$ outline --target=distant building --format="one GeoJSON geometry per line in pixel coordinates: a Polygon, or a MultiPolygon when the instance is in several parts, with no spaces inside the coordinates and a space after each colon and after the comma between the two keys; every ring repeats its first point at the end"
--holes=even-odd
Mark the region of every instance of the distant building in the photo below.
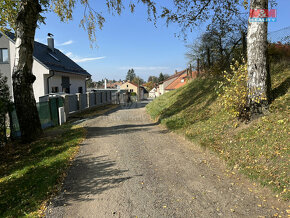
{"type": "Polygon", "coordinates": [[[149,98],[154,98],[158,96],[156,96],[157,88],[154,87],[153,89],[149,91],[149,98]]]}
{"type": "MultiPolygon", "coordinates": [[[[189,72],[191,71],[187,69],[179,72],[176,71],[174,75],[170,76],[169,78],[164,81],[159,83],[159,84],[155,90],[155,96],[158,97],[163,94],[172,90],[174,90],[184,85],[189,81],[196,78],[197,76],[197,71],[193,71],[189,72]]],[[[152,91],[151,96],[153,96],[153,90],[150,91],[152,91]]],[[[150,92],[149,94],[150,97],[150,92]]]]}
{"type": "Polygon", "coordinates": [[[107,89],[116,89],[120,90],[121,86],[123,83],[121,82],[113,82],[115,83],[111,82],[108,82],[107,85],[107,89]]]}
{"type": "Polygon", "coordinates": [[[122,90],[126,90],[130,93],[136,93],[137,97],[138,95],[140,100],[141,99],[148,98],[148,92],[144,87],[140,86],[139,87],[138,89],[138,85],[135,84],[131,82],[126,82],[122,84],[120,88],[122,90]]]}

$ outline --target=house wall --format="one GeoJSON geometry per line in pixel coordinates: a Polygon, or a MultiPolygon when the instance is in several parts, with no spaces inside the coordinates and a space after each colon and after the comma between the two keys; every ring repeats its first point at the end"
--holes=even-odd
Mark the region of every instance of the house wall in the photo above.
{"type": "Polygon", "coordinates": [[[157,97],[157,93],[156,95],[157,90],[158,89],[154,88],[148,93],[150,94],[148,94],[150,98],[154,98],[157,97]]]}
{"type": "MultiPolygon", "coordinates": [[[[49,70],[37,61],[34,59],[33,61],[32,72],[36,77],[36,79],[33,84],[34,96],[37,102],[39,101],[39,97],[45,95],[46,85],[44,82],[44,76],[49,74],[49,70]]],[[[10,51],[11,57],[10,55],[11,65],[11,70],[10,79],[12,74],[13,69],[15,53],[15,47],[14,43],[9,40],[10,47],[10,51]]]]}
{"type": "Polygon", "coordinates": [[[160,95],[163,95],[165,92],[166,87],[172,83],[173,81],[177,79],[177,77],[174,77],[174,78],[164,81],[163,83],[159,85],[159,89],[160,95]]]}
{"type": "Polygon", "coordinates": [[[11,62],[12,62],[11,58],[10,49],[9,50],[10,45],[9,43],[10,41],[5,36],[0,33],[2,36],[0,38],[0,48],[6,48],[8,49],[9,61],[8,63],[0,63],[0,73],[8,78],[8,80],[7,82],[9,87],[10,93],[12,93],[12,89],[11,72],[11,62]]]}
{"type": "Polygon", "coordinates": [[[46,81],[44,78],[48,76],[49,72],[50,71],[41,64],[35,60],[33,62],[33,66],[32,71],[36,78],[35,82],[33,84],[34,96],[37,102],[39,101],[39,97],[45,95],[47,91],[46,86],[47,88],[46,81]]]}
{"type": "Polygon", "coordinates": [[[126,82],[127,83],[122,84],[120,88],[122,90],[126,90],[130,91],[130,89],[133,89],[133,93],[134,91],[137,95],[138,94],[138,90],[137,86],[134,85],[130,83],[126,82]]]}
{"type": "MultiPolygon", "coordinates": [[[[62,76],[65,76],[69,77],[71,86],[70,87],[70,94],[74,94],[78,93],[78,88],[81,87],[82,87],[84,94],[86,91],[86,76],[71,74],[67,73],[55,72],[55,75],[49,79],[49,90],[50,94],[52,91],[52,87],[58,87],[60,93],[61,91],[62,93],[62,76]]],[[[47,79],[47,75],[45,78],[45,82],[47,79]]],[[[46,91],[45,91],[46,93],[48,92],[46,91]]]]}

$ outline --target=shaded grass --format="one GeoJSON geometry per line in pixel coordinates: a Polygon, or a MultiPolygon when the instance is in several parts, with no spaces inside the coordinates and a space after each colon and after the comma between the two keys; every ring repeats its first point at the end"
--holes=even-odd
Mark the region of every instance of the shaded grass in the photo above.
{"type": "Polygon", "coordinates": [[[197,142],[205,148],[213,150],[226,160],[229,166],[237,169],[244,174],[263,185],[269,187],[285,199],[289,199],[289,114],[289,85],[290,67],[276,65],[273,71],[272,86],[275,98],[270,107],[270,113],[248,124],[238,123],[236,119],[231,117],[222,107],[219,99],[216,93],[217,85],[217,79],[213,78],[202,79],[198,78],[180,89],[167,93],[150,103],[146,108],[151,117],[158,120],[168,128],[183,134],[191,140],[197,142]]]}
{"type": "Polygon", "coordinates": [[[6,217],[33,216],[37,216],[44,202],[50,195],[56,191],[71,160],[78,150],[78,146],[85,136],[85,129],[81,127],[76,127],[69,125],[65,125],[60,127],[54,128],[54,130],[58,128],[62,130],[59,134],[42,138],[30,144],[19,144],[15,143],[10,146],[9,150],[1,150],[0,171],[0,217],[6,217]]]}

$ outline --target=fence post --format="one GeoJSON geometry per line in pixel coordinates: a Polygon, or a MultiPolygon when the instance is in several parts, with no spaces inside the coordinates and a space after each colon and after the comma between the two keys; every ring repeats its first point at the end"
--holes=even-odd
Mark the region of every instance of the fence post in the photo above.
{"type": "Polygon", "coordinates": [[[89,109],[91,104],[90,99],[90,93],[88,92],[86,92],[87,102],[87,106],[89,109]]]}
{"type": "Polygon", "coordinates": [[[64,111],[64,107],[59,107],[58,109],[59,121],[59,125],[61,125],[66,122],[66,116],[64,111]]]}
{"type": "Polygon", "coordinates": [[[68,119],[69,111],[69,97],[70,96],[66,95],[64,97],[64,107],[65,119],[67,120],[68,119]]]}
{"type": "Polygon", "coordinates": [[[79,111],[83,110],[82,109],[82,95],[79,93],[75,94],[77,95],[78,105],[79,111]]]}

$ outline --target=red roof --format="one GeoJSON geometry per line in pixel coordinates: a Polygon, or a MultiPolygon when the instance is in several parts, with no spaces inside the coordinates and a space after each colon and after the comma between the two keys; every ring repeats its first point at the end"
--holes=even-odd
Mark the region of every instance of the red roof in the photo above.
{"type": "Polygon", "coordinates": [[[166,87],[165,90],[174,90],[185,85],[187,82],[187,77],[188,77],[186,72],[184,73],[179,75],[179,77],[166,87]]]}

